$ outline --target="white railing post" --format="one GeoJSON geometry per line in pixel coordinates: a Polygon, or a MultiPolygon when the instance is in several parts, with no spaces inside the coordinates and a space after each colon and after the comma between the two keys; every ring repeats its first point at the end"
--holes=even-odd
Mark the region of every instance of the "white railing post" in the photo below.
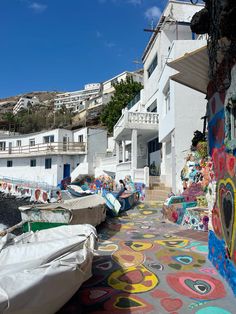
{"type": "Polygon", "coordinates": [[[149,168],[150,167],[146,166],[144,168],[144,183],[146,187],[149,187],[149,168]]]}

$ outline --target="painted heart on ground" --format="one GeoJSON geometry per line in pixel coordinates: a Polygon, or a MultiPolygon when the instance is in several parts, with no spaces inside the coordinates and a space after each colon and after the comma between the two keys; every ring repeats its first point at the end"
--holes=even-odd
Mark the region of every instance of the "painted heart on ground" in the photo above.
{"type": "Polygon", "coordinates": [[[160,302],[162,306],[166,311],[171,312],[179,310],[183,305],[183,303],[181,299],[175,298],[162,298],[160,302]]]}

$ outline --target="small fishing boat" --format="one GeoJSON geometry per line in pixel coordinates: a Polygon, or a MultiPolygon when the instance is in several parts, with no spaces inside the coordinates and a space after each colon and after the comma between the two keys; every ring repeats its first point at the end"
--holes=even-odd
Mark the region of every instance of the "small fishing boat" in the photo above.
{"type": "Polygon", "coordinates": [[[118,196],[118,193],[114,192],[110,192],[104,189],[102,193],[102,195],[106,201],[106,204],[109,210],[107,211],[113,216],[117,216],[122,212],[131,209],[134,205],[138,203],[139,199],[139,193],[135,191],[136,192],[125,192],[118,196]]]}
{"type": "Polygon", "coordinates": [[[21,213],[21,217],[23,222],[23,232],[41,230],[59,226],[63,225],[86,224],[90,224],[94,226],[98,225],[105,220],[106,216],[106,212],[105,201],[101,196],[95,194],[79,198],[70,199],[60,203],[38,204],[24,206],[20,206],[19,209],[21,213]]]}
{"type": "Polygon", "coordinates": [[[92,262],[97,239],[96,229],[89,225],[73,225],[69,226],[62,226],[46,230],[42,230],[35,233],[28,232],[16,237],[10,233],[6,233],[0,240],[0,314],[49,314],[56,313],[74,294],[78,290],[82,283],[91,277],[92,262]]]}

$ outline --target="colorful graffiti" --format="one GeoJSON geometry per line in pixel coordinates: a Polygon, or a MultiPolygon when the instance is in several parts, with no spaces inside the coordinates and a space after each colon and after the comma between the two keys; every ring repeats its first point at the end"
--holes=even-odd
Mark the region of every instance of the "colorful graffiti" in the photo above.
{"type": "Polygon", "coordinates": [[[108,279],[108,284],[115,289],[131,293],[135,293],[146,292],[151,290],[157,286],[159,282],[159,280],[157,276],[142,265],[138,265],[140,266],[126,268],[124,269],[120,269],[111,274],[108,279]]]}
{"type": "Polygon", "coordinates": [[[160,214],[156,207],[143,204],[137,206],[134,210],[127,211],[124,216],[112,218],[108,217],[107,221],[98,229],[99,239],[99,247],[93,262],[93,276],[82,286],[78,292],[66,306],[64,310],[57,314],[73,313],[80,313],[80,307],[82,308],[81,313],[129,313],[133,314],[150,313],[187,313],[191,307],[196,311],[209,305],[219,306],[227,311],[231,311],[231,305],[235,300],[233,294],[223,283],[207,258],[208,251],[207,242],[196,241],[185,236],[179,237],[180,226],[167,222],[163,224],[158,218],[160,214]],[[140,209],[151,212],[151,214],[140,213],[140,209]],[[149,226],[148,230],[141,228],[141,226],[149,226]],[[148,231],[154,229],[159,231],[154,233],[148,231]],[[128,229],[123,228],[128,225],[128,229]]]}
{"type": "Polygon", "coordinates": [[[47,203],[51,198],[51,194],[49,190],[46,190],[42,188],[37,188],[25,185],[23,184],[25,183],[18,184],[20,183],[11,183],[3,181],[0,181],[0,191],[5,194],[9,194],[18,197],[26,197],[30,198],[30,201],[33,202],[47,203]]]}
{"type": "Polygon", "coordinates": [[[201,254],[190,252],[180,252],[179,250],[169,249],[160,249],[156,254],[157,259],[162,263],[168,264],[166,265],[171,268],[177,270],[193,270],[193,269],[202,267],[202,265],[204,265],[206,261],[203,255],[201,254]]]}
{"type": "Polygon", "coordinates": [[[177,292],[190,298],[205,300],[211,300],[223,298],[225,297],[226,293],[224,286],[221,281],[208,275],[202,274],[198,274],[191,272],[180,272],[172,274],[173,273],[167,274],[167,281],[171,288],[177,292]]]}
{"type": "MultiPolygon", "coordinates": [[[[216,201],[212,209],[210,226],[212,226],[209,235],[209,257],[216,268],[229,283],[235,294],[236,292],[236,245],[235,240],[236,236],[235,219],[236,221],[235,204],[235,198],[236,186],[235,175],[236,159],[235,155],[236,149],[236,141],[232,138],[234,125],[232,122],[232,110],[233,104],[231,100],[232,95],[235,91],[235,87],[231,84],[230,88],[224,93],[214,92],[208,102],[209,120],[209,136],[210,152],[212,156],[214,173],[217,182],[216,187],[216,201]]],[[[232,82],[235,82],[236,74],[236,66],[232,70],[232,82]]]]}

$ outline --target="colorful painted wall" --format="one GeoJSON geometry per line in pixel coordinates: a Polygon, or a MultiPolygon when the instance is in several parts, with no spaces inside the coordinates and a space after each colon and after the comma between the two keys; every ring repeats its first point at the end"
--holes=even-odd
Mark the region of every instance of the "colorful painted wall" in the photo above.
{"type": "MultiPolygon", "coordinates": [[[[236,178],[235,174],[236,168],[236,142],[234,138],[234,133],[236,129],[235,120],[236,116],[233,115],[234,105],[232,97],[236,90],[236,66],[233,66],[231,72],[231,83],[229,88],[224,92],[209,89],[208,95],[209,99],[208,105],[209,125],[208,123],[209,137],[209,143],[210,153],[212,157],[216,182],[216,200],[212,210],[212,229],[209,235],[209,258],[221,274],[228,282],[236,295],[236,198],[236,178]]],[[[209,86],[211,88],[212,81],[209,86]]]]}
{"type": "Polygon", "coordinates": [[[213,162],[213,167],[216,183],[216,199],[213,205],[211,221],[212,227],[209,233],[209,258],[220,273],[228,282],[236,295],[236,185],[236,21],[235,16],[236,8],[236,4],[235,0],[205,0],[205,8],[193,16],[191,23],[191,27],[192,31],[198,34],[208,34],[209,78],[209,82],[207,91],[208,107],[208,117],[209,149],[213,162]]]}

